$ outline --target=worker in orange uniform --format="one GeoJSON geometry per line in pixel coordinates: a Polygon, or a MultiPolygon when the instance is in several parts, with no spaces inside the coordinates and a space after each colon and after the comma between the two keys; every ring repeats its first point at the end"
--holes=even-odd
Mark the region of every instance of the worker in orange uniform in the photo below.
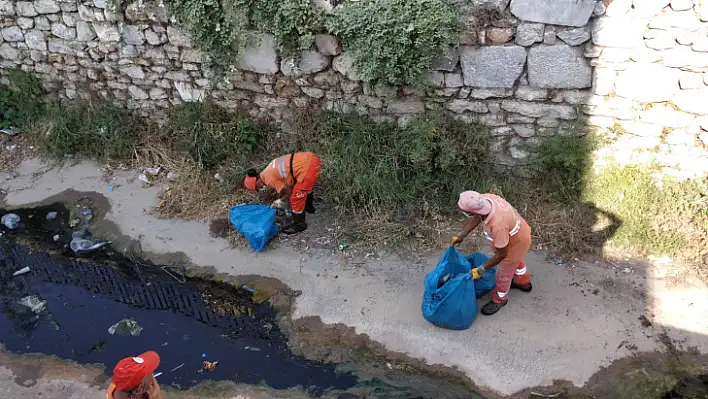
{"type": "Polygon", "coordinates": [[[114,369],[112,381],[107,390],[106,399],[162,399],[162,394],[159,385],[153,375],[160,362],[159,356],[156,352],[148,351],[136,357],[130,357],[120,360],[114,369]]]}
{"type": "Polygon", "coordinates": [[[259,173],[254,169],[247,170],[244,185],[247,189],[256,192],[267,186],[275,190],[279,198],[274,201],[271,207],[283,209],[288,209],[288,199],[293,215],[292,223],[281,230],[287,234],[295,234],[307,229],[305,212],[314,213],[314,203],[312,193],[313,188],[319,178],[321,170],[321,160],[317,155],[311,152],[299,152],[282,156],[271,161],[267,167],[259,173]]]}
{"type": "Polygon", "coordinates": [[[491,301],[482,308],[481,312],[486,315],[492,315],[499,311],[508,301],[507,296],[510,288],[515,288],[525,292],[530,292],[532,288],[530,277],[524,258],[531,246],[531,230],[527,223],[507,201],[495,194],[481,194],[474,191],[466,191],[460,194],[458,205],[460,209],[468,218],[461,231],[451,239],[451,245],[459,245],[469,233],[475,229],[479,224],[483,224],[484,233],[494,249],[494,255],[483,265],[471,271],[474,279],[480,278],[483,273],[493,267],[498,265],[496,273],[496,283],[491,301]]]}

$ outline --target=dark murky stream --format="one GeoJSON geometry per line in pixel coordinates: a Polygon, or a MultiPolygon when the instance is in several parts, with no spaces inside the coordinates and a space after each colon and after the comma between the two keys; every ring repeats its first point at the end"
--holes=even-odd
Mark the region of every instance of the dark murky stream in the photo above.
{"type": "MultiPolygon", "coordinates": [[[[162,384],[182,388],[191,387],[205,380],[228,380],[249,384],[264,384],[277,389],[301,386],[311,396],[320,396],[328,391],[345,392],[356,387],[368,386],[373,395],[364,397],[434,397],[417,390],[399,386],[394,387],[375,379],[364,380],[350,372],[342,372],[336,365],[313,362],[293,355],[287,346],[287,338],[278,327],[275,310],[267,302],[255,303],[250,289],[240,288],[224,283],[195,279],[180,281],[149,262],[130,260],[107,247],[79,258],[66,246],[71,240],[70,219],[76,215],[60,204],[31,209],[13,210],[23,219],[20,228],[11,231],[2,226],[3,236],[0,240],[0,340],[7,350],[14,353],[45,353],[83,363],[102,363],[109,372],[120,358],[155,349],[162,358],[159,380],[162,384]],[[142,329],[131,336],[130,329],[109,333],[109,329],[121,320],[133,320],[142,329]],[[214,371],[202,371],[203,361],[220,362],[214,371]],[[28,266],[31,272],[12,278],[13,272],[28,266]],[[57,212],[56,218],[50,220],[45,216],[50,212],[57,212]]],[[[446,397],[471,397],[468,393],[446,397]]]]}

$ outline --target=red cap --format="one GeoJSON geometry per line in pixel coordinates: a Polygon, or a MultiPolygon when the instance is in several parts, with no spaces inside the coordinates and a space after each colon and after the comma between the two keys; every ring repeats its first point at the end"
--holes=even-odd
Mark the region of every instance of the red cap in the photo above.
{"type": "Polygon", "coordinates": [[[148,351],[136,357],[131,357],[123,359],[115,366],[112,381],[120,391],[128,391],[138,386],[146,377],[154,372],[159,365],[160,361],[159,355],[153,351],[148,351]]]}
{"type": "Polygon", "coordinates": [[[248,190],[252,191],[256,191],[257,177],[255,176],[246,176],[245,180],[244,181],[244,185],[248,190]]]}

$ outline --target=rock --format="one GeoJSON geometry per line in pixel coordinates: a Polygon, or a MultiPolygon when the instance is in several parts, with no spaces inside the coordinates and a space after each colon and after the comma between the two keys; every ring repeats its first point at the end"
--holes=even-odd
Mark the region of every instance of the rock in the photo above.
{"type": "Polygon", "coordinates": [[[84,5],[79,5],[78,8],[79,18],[84,21],[88,22],[92,22],[94,20],[94,16],[93,12],[89,8],[84,5]]]}
{"type": "Polygon", "coordinates": [[[620,17],[626,15],[632,8],[632,0],[612,0],[606,7],[605,15],[609,17],[620,17]]]}
{"type": "Polygon", "coordinates": [[[362,80],[361,78],[355,70],[353,57],[347,53],[342,53],[342,54],[334,58],[332,62],[332,68],[337,72],[341,74],[351,80],[356,81],[362,80]]]}
{"type": "Polygon", "coordinates": [[[622,128],[628,132],[635,135],[645,137],[660,137],[662,134],[663,126],[639,122],[629,121],[625,121],[621,123],[622,128]]]}
{"type": "Polygon", "coordinates": [[[675,11],[684,11],[692,9],[694,5],[692,0],[671,0],[670,4],[671,8],[675,11]]]}
{"type": "Polygon", "coordinates": [[[417,114],[425,112],[425,107],[424,103],[420,100],[416,99],[404,99],[400,100],[396,100],[392,101],[388,104],[388,112],[395,114],[417,114]]]}
{"type": "Polygon", "coordinates": [[[645,46],[650,49],[657,50],[663,50],[670,49],[676,46],[676,39],[672,31],[664,31],[658,30],[659,33],[653,38],[645,39],[645,46]]]}
{"type": "Polygon", "coordinates": [[[553,46],[539,46],[533,47],[529,50],[528,61],[528,76],[530,85],[539,88],[560,88],[569,89],[590,87],[592,82],[592,68],[583,56],[581,48],[573,48],[564,44],[558,44],[553,46]]]}
{"type": "Polygon", "coordinates": [[[0,59],[9,60],[17,60],[19,56],[19,51],[7,43],[4,43],[0,45],[0,59]]]}
{"type": "Polygon", "coordinates": [[[633,0],[633,8],[634,12],[637,16],[646,17],[651,17],[656,15],[660,13],[663,8],[669,6],[670,0],[633,0]]]}
{"type": "Polygon", "coordinates": [[[702,25],[696,17],[696,13],[692,11],[671,12],[663,13],[651,19],[649,23],[649,29],[659,29],[666,30],[674,28],[678,28],[686,30],[693,31],[700,29],[702,25]]]}
{"type": "MultiPolygon", "coordinates": [[[[187,102],[196,102],[203,101],[205,97],[205,91],[200,89],[196,89],[189,84],[184,82],[174,82],[174,85],[179,94],[182,101],[187,102]]],[[[285,105],[287,105],[287,99],[286,101],[285,105]]]]}
{"type": "Polygon", "coordinates": [[[519,86],[516,90],[515,97],[521,100],[528,101],[544,101],[548,99],[548,91],[544,89],[533,88],[528,86],[519,86]]]}
{"type": "Polygon", "coordinates": [[[282,108],[286,107],[289,103],[289,99],[279,99],[270,97],[263,95],[256,95],[254,98],[254,103],[260,107],[269,109],[274,108],[282,108]]]}
{"type": "Polygon", "coordinates": [[[523,22],[517,27],[515,43],[519,45],[527,47],[539,42],[543,41],[544,35],[544,25],[540,23],[523,22]]]}
{"type": "Polygon", "coordinates": [[[698,14],[699,18],[702,22],[708,22],[708,0],[694,0],[694,9],[697,14],[698,14]]]}
{"type": "Polygon", "coordinates": [[[682,72],[679,79],[679,84],[680,88],[685,90],[688,89],[697,89],[703,87],[703,74],[699,73],[689,72],[682,72]]]}
{"type": "Polygon", "coordinates": [[[467,111],[478,113],[484,113],[488,112],[488,107],[484,102],[480,101],[471,101],[458,99],[452,101],[446,105],[446,109],[447,109],[454,113],[459,114],[463,113],[467,111]]]}
{"type": "Polygon", "coordinates": [[[526,60],[526,51],[523,47],[517,46],[486,46],[481,48],[463,47],[460,50],[460,54],[461,66],[465,84],[469,86],[484,88],[512,88],[523,71],[526,60]]]}
{"type": "Polygon", "coordinates": [[[673,128],[684,128],[691,122],[694,117],[691,115],[684,112],[678,111],[669,106],[661,105],[655,105],[650,108],[640,113],[639,116],[640,121],[646,123],[673,128]]]}
{"type": "Polygon", "coordinates": [[[145,74],[141,66],[130,66],[120,69],[121,73],[133,79],[141,80],[145,79],[145,74]]]}
{"type": "Polygon", "coordinates": [[[559,32],[557,32],[557,37],[567,44],[571,46],[577,46],[586,42],[590,40],[591,36],[589,32],[584,28],[575,28],[559,32]]]}
{"type": "Polygon", "coordinates": [[[682,90],[677,93],[672,100],[673,102],[680,110],[700,115],[708,115],[708,107],[705,106],[708,102],[708,87],[704,86],[702,89],[696,90],[682,90]]]}
{"type": "Polygon", "coordinates": [[[96,36],[94,31],[90,24],[84,21],[77,21],[76,28],[77,36],[77,40],[85,42],[92,41],[96,36]]]}
{"type": "Polygon", "coordinates": [[[432,87],[437,88],[441,88],[445,87],[445,73],[438,71],[430,71],[425,73],[423,77],[424,81],[432,87]]]}
{"type": "Polygon", "coordinates": [[[61,39],[50,39],[48,43],[48,51],[51,53],[57,53],[70,55],[74,55],[76,52],[75,48],[72,45],[72,43],[61,39]]]}
{"type": "Polygon", "coordinates": [[[544,44],[550,45],[554,45],[557,41],[557,35],[556,28],[552,26],[545,26],[545,29],[543,39],[544,44]]]}
{"type": "Polygon", "coordinates": [[[35,0],[34,3],[35,10],[40,14],[53,14],[61,12],[61,9],[55,0],[35,0]]]}
{"type": "Polygon", "coordinates": [[[285,98],[291,98],[299,96],[301,92],[299,87],[292,80],[285,78],[279,78],[276,82],[274,91],[278,97],[285,98]]]}
{"type": "MultiPolygon", "coordinates": [[[[191,39],[188,34],[177,28],[172,26],[167,26],[167,35],[169,43],[175,46],[182,47],[191,47],[191,39]]],[[[248,49],[246,51],[252,51],[255,49],[248,49]]],[[[260,42],[261,38],[258,38],[260,42]]],[[[259,49],[260,47],[255,48],[259,49]]]]}
{"type": "Polygon", "coordinates": [[[434,62],[432,69],[437,70],[452,72],[455,68],[458,62],[459,58],[458,48],[450,48],[445,50],[441,56],[434,62]]]}
{"type": "Polygon", "coordinates": [[[550,104],[537,103],[514,100],[504,100],[502,103],[502,109],[506,111],[520,114],[526,116],[535,118],[546,117],[552,117],[567,120],[571,120],[575,119],[576,115],[574,108],[568,105],[550,104]]]}
{"type": "Polygon", "coordinates": [[[155,46],[163,44],[167,42],[167,36],[163,33],[161,34],[157,33],[151,29],[147,29],[144,33],[145,35],[146,41],[151,45],[155,46]]]}
{"type": "MultiPolygon", "coordinates": [[[[16,3],[17,15],[25,17],[34,17],[39,15],[34,6],[32,2],[25,1],[21,1],[16,3]]],[[[12,9],[11,2],[10,4],[10,9],[12,9]]]]}
{"type": "Polygon", "coordinates": [[[5,41],[10,42],[17,42],[24,41],[24,36],[21,29],[16,26],[12,26],[2,29],[2,36],[5,41]]]}
{"type": "Polygon", "coordinates": [[[511,97],[515,91],[512,89],[503,88],[491,89],[483,89],[475,88],[470,92],[470,97],[477,99],[502,98],[511,97]]]}
{"type": "Polygon", "coordinates": [[[126,44],[135,45],[142,45],[145,41],[145,37],[143,33],[143,29],[137,26],[133,25],[123,25],[122,34],[123,39],[126,44]]]}
{"type": "Polygon", "coordinates": [[[662,57],[662,65],[680,69],[686,71],[700,72],[705,71],[708,64],[708,53],[696,52],[692,51],[688,46],[679,46],[675,48],[661,53],[662,57]]]}
{"type": "Polygon", "coordinates": [[[301,90],[308,96],[312,98],[317,99],[323,98],[325,94],[324,90],[312,87],[302,87],[301,90]]]}
{"type": "Polygon", "coordinates": [[[674,69],[655,64],[633,66],[620,72],[615,80],[615,91],[618,96],[642,102],[662,102],[670,100],[678,88],[678,73],[674,69]]]}
{"type": "Polygon", "coordinates": [[[291,59],[282,59],[280,69],[285,76],[294,77],[298,77],[315,73],[322,71],[328,68],[330,64],[331,58],[316,51],[312,50],[305,50],[300,53],[299,59],[295,60],[291,59]]]}
{"type": "Polygon", "coordinates": [[[107,5],[107,0],[93,0],[93,3],[96,8],[105,9],[107,5]]]}
{"type": "Polygon", "coordinates": [[[151,100],[159,100],[168,98],[168,96],[165,90],[161,88],[151,88],[149,92],[149,96],[151,100]]]}
{"type": "Polygon", "coordinates": [[[70,28],[63,24],[59,23],[54,23],[51,28],[51,33],[55,36],[67,40],[74,40],[76,37],[76,28],[70,28]]]}
{"type": "Polygon", "coordinates": [[[521,20],[549,24],[557,25],[581,27],[587,24],[596,6],[596,0],[547,0],[543,1],[533,0],[512,0],[510,9],[512,14],[521,20]]]}
{"type": "Polygon", "coordinates": [[[513,136],[508,146],[510,156],[514,159],[522,160],[528,158],[529,154],[526,144],[524,141],[513,136]]]}
{"type": "Polygon", "coordinates": [[[38,30],[31,30],[25,34],[25,42],[30,50],[47,51],[47,45],[44,33],[38,30]]]}
{"type": "Polygon", "coordinates": [[[537,134],[533,125],[513,125],[512,127],[516,134],[521,137],[524,138],[528,138],[533,137],[537,134]]]}
{"type": "Polygon", "coordinates": [[[116,25],[108,23],[93,23],[92,26],[100,42],[120,42],[121,36],[116,25]]]}
{"type": "Polygon", "coordinates": [[[169,80],[180,81],[189,81],[190,77],[187,72],[183,71],[169,71],[164,74],[164,78],[169,80]]]}
{"type": "Polygon", "coordinates": [[[462,74],[458,73],[446,73],[445,76],[445,87],[452,88],[456,88],[464,86],[463,78],[462,74]]]}
{"type": "Polygon", "coordinates": [[[601,16],[605,14],[607,8],[603,1],[597,1],[597,2],[594,9],[593,10],[592,17],[597,17],[601,16]]]}
{"type": "Polygon", "coordinates": [[[611,18],[605,16],[595,20],[592,27],[592,40],[595,45],[607,47],[634,48],[643,46],[643,36],[647,22],[646,20],[629,17],[611,18]]]}
{"type": "Polygon", "coordinates": [[[331,56],[338,56],[341,52],[341,46],[337,38],[334,36],[326,34],[316,34],[315,37],[315,44],[319,52],[324,55],[331,56]]]}
{"type": "Polygon", "coordinates": [[[180,56],[180,61],[190,63],[202,63],[204,58],[202,51],[198,50],[190,49],[183,49],[180,56]]]}
{"type": "Polygon", "coordinates": [[[515,29],[511,28],[503,28],[493,27],[488,29],[487,28],[486,37],[490,43],[495,44],[504,44],[510,41],[514,36],[515,29]]]}
{"type": "Polygon", "coordinates": [[[560,126],[560,122],[557,118],[549,117],[541,117],[543,118],[539,118],[536,122],[539,127],[550,128],[556,128],[560,126]]]}
{"type": "MultiPolygon", "coordinates": [[[[258,73],[269,74],[276,74],[279,70],[277,59],[277,54],[275,48],[275,42],[272,36],[264,34],[254,34],[257,45],[246,48],[238,62],[237,67],[242,70],[258,73]]],[[[172,42],[172,38],[169,34],[168,28],[168,35],[170,38],[170,42],[172,42]]]]}
{"type": "Polygon", "coordinates": [[[473,8],[476,9],[480,8],[490,10],[495,10],[500,12],[505,10],[509,4],[509,0],[471,0],[467,3],[473,8]]]}

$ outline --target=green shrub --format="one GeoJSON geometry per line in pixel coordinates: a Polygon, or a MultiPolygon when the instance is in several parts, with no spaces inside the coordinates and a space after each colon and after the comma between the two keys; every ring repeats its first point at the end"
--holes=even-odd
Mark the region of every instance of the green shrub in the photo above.
{"type": "Polygon", "coordinates": [[[0,128],[4,129],[9,128],[25,128],[36,120],[43,113],[43,100],[46,94],[41,84],[37,78],[30,74],[20,70],[12,70],[8,71],[10,86],[0,89],[0,128]]]}
{"type": "Polygon", "coordinates": [[[462,27],[459,16],[461,11],[446,0],[365,0],[345,5],[341,10],[335,12],[334,17],[327,22],[329,30],[340,37],[346,51],[350,51],[355,59],[355,67],[358,73],[367,80],[381,80],[395,85],[420,83],[421,73],[426,72],[445,47],[457,44],[462,27]]]}

